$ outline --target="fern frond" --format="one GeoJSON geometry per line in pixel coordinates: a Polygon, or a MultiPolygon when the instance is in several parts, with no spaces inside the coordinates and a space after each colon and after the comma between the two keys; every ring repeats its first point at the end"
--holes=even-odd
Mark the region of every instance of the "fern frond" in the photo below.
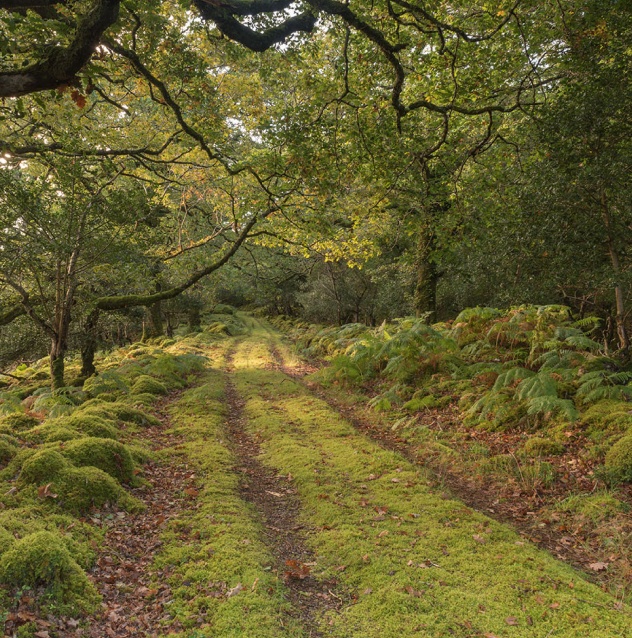
{"type": "Polygon", "coordinates": [[[548,372],[541,371],[537,374],[529,378],[524,379],[517,388],[516,395],[519,400],[525,400],[540,397],[557,397],[557,386],[555,381],[548,372]]]}
{"type": "Polygon", "coordinates": [[[527,412],[531,415],[538,414],[551,415],[556,413],[566,417],[571,423],[579,419],[579,413],[571,400],[563,399],[548,395],[549,396],[538,396],[528,400],[527,412]]]}
{"type": "Polygon", "coordinates": [[[497,391],[501,389],[513,385],[516,381],[523,380],[535,376],[535,372],[522,367],[514,367],[500,374],[497,379],[493,387],[493,390],[497,391]]]}

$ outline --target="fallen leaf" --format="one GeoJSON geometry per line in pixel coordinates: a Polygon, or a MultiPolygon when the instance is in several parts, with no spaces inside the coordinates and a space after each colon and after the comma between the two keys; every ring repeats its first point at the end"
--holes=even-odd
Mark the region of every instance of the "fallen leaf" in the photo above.
{"type": "Polygon", "coordinates": [[[599,572],[599,571],[603,571],[607,569],[609,565],[609,563],[601,562],[590,563],[589,567],[591,570],[599,572]]]}
{"type": "Polygon", "coordinates": [[[508,625],[513,626],[517,626],[518,624],[518,620],[514,617],[510,616],[505,619],[505,621],[508,625]]]}
{"type": "Polygon", "coordinates": [[[45,485],[38,488],[38,496],[40,499],[44,499],[48,497],[54,499],[58,497],[58,495],[54,493],[50,490],[52,483],[50,483],[45,485]]]}
{"type": "Polygon", "coordinates": [[[238,584],[227,592],[226,597],[230,598],[240,593],[243,589],[243,585],[239,582],[238,584]]]}
{"type": "Polygon", "coordinates": [[[192,497],[196,497],[199,495],[199,491],[197,489],[193,488],[187,488],[183,491],[189,496],[192,497]]]}

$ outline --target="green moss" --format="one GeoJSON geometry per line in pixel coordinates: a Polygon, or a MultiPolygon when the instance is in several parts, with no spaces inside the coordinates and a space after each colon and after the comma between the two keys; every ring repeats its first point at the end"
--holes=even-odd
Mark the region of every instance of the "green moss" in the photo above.
{"type": "Polygon", "coordinates": [[[91,437],[107,438],[116,440],[119,436],[119,432],[112,421],[109,421],[96,415],[81,411],[59,421],[59,424],[84,433],[91,437]]]}
{"type": "Polygon", "coordinates": [[[55,601],[81,611],[95,611],[100,597],[81,568],[72,557],[59,535],[46,531],[40,531],[25,537],[17,542],[0,557],[0,582],[13,588],[35,587],[41,585],[46,587],[48,596],[55,601]]]}
{"type": "Polygon", "coordinates": [[[51,421],[36,427],[24,433],[23,436],[26,441],[42,443],[68,441],[74,439],[81,438],[85,435],[73,428],[65,426],[61,423],[55,421],[51,421]]]}
{"type": "Polygon", "coordinates": [[[0,526],[0,555],[6,552],[15,542],[15,537],[5,528],[0,526]]]}
{"type": "Polygon", "coordinates": [[[130,396],[128,400],[132,405],[136,405],[149,406],[156,402],[157,398],[157,395],[146,393],[138,393],[130,396]]]}
{"type": "Polygon", "coordinates": [[[102,396],[103,394],[110,393],[115,394],[126,393],[129,391],[129,387],[123,377],[119,374],[113,371],[106,371],[99,375],[92,376],[85,381],[83,389],[90,397],[102,396]]]}
{"type": "Polygon", "coordinates": [[[120,402],[109,405],[107,409],[115,414],[116,418],[127,423],[131,423],[142,427],[159,426],[160,422],[157,418],[143,411],[130,406],[121,402],[120,402]]]}
{"type": "Polygon", "coordinates": [[[67,459],[54,449],[44,449],[36,452],[25,461],[20,474],[20,478],[23,482],[36,485],[42,485],[53,481],[64,470],[71,466],[67,459]]]}
{"type": "Polygon", "coordinates": [[[9,431],[16,432],[18,433],[30,429],[39,424],[39,420],[32,416],[25,414],[11,414],[0,419],[0,427],[7,427],[9,431]]]}
{"type": "Polygon", "coordinates": [[[71,461],[77,467],[91,466],[96,467],[122,482],[128,483],[133,481],[135,466],[129,450],[122,443],[109,439],[92,437],[67,442],[62,451],[63,456],[71,461]]]}
{"type": "Polygon", "coordinates": [[[0,465],[4,465],[14,458],[17,452],[16,446],[10,443],[3,439],[0,439],[0,465]]]}
{"type": "Polygon", "coordinates": [[[624,401],[608,400],[603,400],[593,405],[582,415],[581,422],[586,428],[587,435],[594,441],[598,443],[606,442],[613,436],[619,435],[629,430],[632,426],[632,404],[624,401]]]}
{"type": "Polygon", "coordinates": [[[142,375],[136,379],[132,387],[132,394],[143,394],[164,395],[168,393],[168,389],[163,383],[148,375],[142,375]]]}
{"type": "Polygon", "coordinates": [[[614,444],[606,454],[605,463],[605,468],[620,480],[627,481],[632,481],[632,435],[626,435],[614,444]]]}
{"type": "Polygon", "coordinates": [[[564,445],[551,439],[539,437],[533,437],[528,439],[524,446],[525,453],[532,457],[537,457],[557,455],[562,454],[565,449],[564,445]]]}
{"type": "Polygon", "coordinates": [[[118,503],[126,509],[139,509],[140,505],[138,501],[129,496],[113,477],[98,468],[91,467],[67,467],[58,476],[51,487],[52,492],[57,493],[58,503],[64,510],[77,515],[85,515],[94,508],[99,508],[109,503],[113,504],[118,503]]]}

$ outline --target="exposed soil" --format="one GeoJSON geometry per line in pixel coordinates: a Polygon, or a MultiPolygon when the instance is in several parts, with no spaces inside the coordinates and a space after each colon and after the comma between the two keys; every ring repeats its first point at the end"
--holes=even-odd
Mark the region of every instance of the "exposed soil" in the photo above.
{"type": "Polygon", "coordinates": [[[226,399],[229,415],[227,419],[228,432],[237,461],[236,470],[241,477],[240,496],[253,506],[262,524],[266,542],[275,560],[277,573],[283,577],[287,590],[287,597],[293,608],[294,614],[311,638],[319,638],[323,635],[317,628],[315,619],[325,611],[339,609],[344,600],[334,589],[336,582],[319,580],[312,575],[311,569],[315,564],[315,556],[305,545],[305,535],[298,516],[301,505],[291,475],[279,476],[258,462],[260,444],[245,431],[244,403],[230,378],[234,350],[226,357],[226,399]]]}

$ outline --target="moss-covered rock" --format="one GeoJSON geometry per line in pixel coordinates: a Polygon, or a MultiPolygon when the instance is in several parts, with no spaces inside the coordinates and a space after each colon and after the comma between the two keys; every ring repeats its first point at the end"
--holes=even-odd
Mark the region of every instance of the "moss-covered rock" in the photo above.
{"type": "Polygon", "coordinates": [[[90,611],[96,608],[99,598],[94,587],[81,568],[72,557],[59,535],[48,531],[40,531],[29,535],[18,541],[0,557],[0,582],[11,587],[20,588],[44,585],[53,600],[72,606],[81,611],[90,611]]]}
{"type": "Polygon", "coordinates": [[[39,420],[33,416],[22,413],[16,413],[3,417],[0,421],[0,427],[6,428],[6,431],[18,433],[30,429],[39,424],[39,420]]]}
{"type": "Polygon", "coordinates": [[[87,438],[71,441],[65,445],[62,451],[63,456],[78,467],[89,466],[97,467],[122,482],[133,482],[135,466],[131,455],[126,446],[116,440],[94,437],[87,438]]]}
{"type": "Polygon", "coordinates": [[[69,462],[59,451],[49,448],[38,451],[24,461],[20,475],[20,480],[26,483],[37,485],[45,484],[54,481],[60,474],[64,470],[70,466],[69,462]]]}
{"type": "Polygon", "coordinates": [[[614,444],[610,449],[606,455],[605,462],[606,469],[620,480],[627,481],[632,481],[632,435],[626,435],[614,444]]]}
{"type": "Polygon", "coordinates": [[[132,387],[132,394],[142,394],[144,393],[156,395],[164,395],[168,393],[167,387],[160,381],[148,375],[142,375],[137,378],[132,387]]]}
{"type": "Polygon", "coordinates": [[[587,426],[587,433],[594,440],[599,441],[603,440],[609,436],[619,434],[625,432],[632,427],[632,404],[624,401],[610,400],[603,400],[596,403],[586,410],[581,419],[582,425],[587,426]]]}
{"type": "Polygon", "coordinates": [[[524,446],[525,453],[532,457],[537,457],[557,455],[562,454],[565,449],[563,444],[552,440],[553,439],[538,437],[533,437],[528,439],[524,446]]]}

